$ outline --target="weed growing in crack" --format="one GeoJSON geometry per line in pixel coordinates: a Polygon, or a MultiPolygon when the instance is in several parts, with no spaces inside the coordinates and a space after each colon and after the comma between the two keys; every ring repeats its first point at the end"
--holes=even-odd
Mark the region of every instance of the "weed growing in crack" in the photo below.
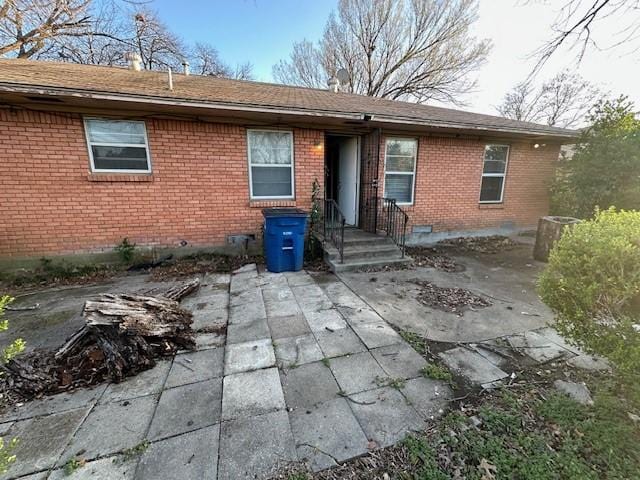
{"type": "Polygon", "coordinates": [[[452,376],[451,372],[444,367],[433,363],[429,363],[421,369],[421,373],[424,377],[439,380],[450,382],[452,381],[452,376]]]}

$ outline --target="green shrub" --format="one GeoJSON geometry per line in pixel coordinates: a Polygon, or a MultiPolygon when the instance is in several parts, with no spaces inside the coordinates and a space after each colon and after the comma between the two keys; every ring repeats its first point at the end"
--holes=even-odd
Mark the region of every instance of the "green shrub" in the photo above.
{"type": "Polygon", "coordinates": [[[597,211],[593,220],[586,221],[567,229],[550,254],[549,263],[539,279],[539,291],[543,300],[557,315],[557,328],[565,336],[590,352],[606,356],[623,372],[640,372],[640,211],[617,211],[613,208],[605,211],[597,211]]]}
{"type": "Polygon", "coordinates": [[[128,238],[125,237],[114,249],[120,258],[123,263],[127,264],[131,263],[134,257],[136,247],[136,243],[131,243],[128,238]]]}

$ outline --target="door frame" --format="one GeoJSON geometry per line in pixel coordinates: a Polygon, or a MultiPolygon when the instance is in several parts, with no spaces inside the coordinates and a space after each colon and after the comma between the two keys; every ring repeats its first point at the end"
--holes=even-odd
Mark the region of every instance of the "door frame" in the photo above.
{"type": "MultiPolygon", "coordinates": [[[[353,161],[356,165],[355,200],[354,206],[355,220],[354,224],[348,226],[358,227],[360,218],[361,173],[361,136],[357,134],[339,133],[331,133],[327,132],[324,137],[336,137],[344,139],[355,139],[356,143],[354,152],[353,161]]],[[[338,176],[339,174],[340,166],[339,165],[341,159],[339,155],[338,159],[337,172],[338,176]]],[[[338,198],[334,199],[337,204],[338,198]]],[[[325,165],[326,163],[326,155],[325,157],[325,165]]],[[[333,174],[336,174],[334,170],[333,174]]]]}

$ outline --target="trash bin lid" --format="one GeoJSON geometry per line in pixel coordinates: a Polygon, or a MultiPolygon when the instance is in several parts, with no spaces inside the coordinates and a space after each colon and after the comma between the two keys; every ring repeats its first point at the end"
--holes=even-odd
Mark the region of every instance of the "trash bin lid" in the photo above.
{"type": "Polygon", "coordinates": [[[262,210],[262,212],[264,217],[307,217],[308,213],[302,209],[296,208],[266,208],[262,210]]]}

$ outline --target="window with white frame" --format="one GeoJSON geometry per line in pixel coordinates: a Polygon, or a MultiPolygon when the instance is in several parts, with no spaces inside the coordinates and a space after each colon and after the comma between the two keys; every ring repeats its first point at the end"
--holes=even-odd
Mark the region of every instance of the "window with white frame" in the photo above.
{"type": "Polygon", "coordinates": [[[294,199],[293,132],[283,131],[261,130],[248,130],[248,149],[250,184],[250,195],[252,199],[294,199]]]}
{"type": "Polygon", "coordinates": [[[385,165],[384,196],[387,198],[395,199],[398,204],[413,204],[415,177],[417,146],[417,139],[388,138],[386,142],[385,165]]]}
{"type": "Polygon", "coordinates": [[[480,198],[480,203],[499,203],[503,201],[504,186],[508,161],[509,149],[509,145],[497,145],[494,144],[485,146],[483,165],[483,169],[480,198]]]}
{"type": "Polygon", "coordinates": [[[149,151],[145,125],[144,121],[117,120],[86,118],[84,121],[92,172],[114,172],[147,173],[151,171],[149,151]]]}

